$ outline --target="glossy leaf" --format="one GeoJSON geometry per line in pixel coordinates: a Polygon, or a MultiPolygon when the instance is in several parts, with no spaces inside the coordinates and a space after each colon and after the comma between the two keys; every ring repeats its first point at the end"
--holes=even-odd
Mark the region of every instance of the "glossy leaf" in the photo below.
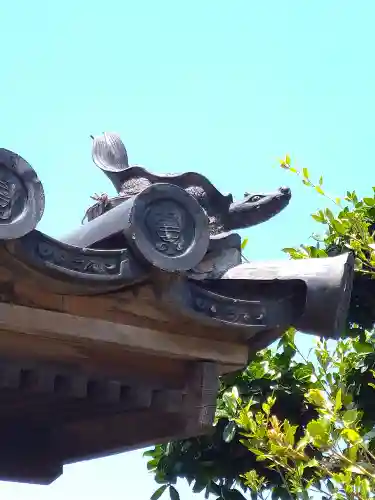
{"type": "Polygon", "coordinates": [[[171,485],[169,488],[170,498],[170,500],[180,500],[180,497],[178,492],[175,487],[171,485]]]}
{"type": "Polygon", "coordinates": [[[355,423],[358,417],[358,412],[356,409],[352,409],[344,412],[342,419],[345,425],[348,426],[349,426],[355,423]]]}
{"type": "Polygon", "coordinates": [[[163,485],[157,489],[152,495],[150,500],[158,500],[162,495],[166,489],[168,485],[163,485]]]}
{"type": "Polygon", "coordinates": [[[355,342],[354,345],[355,350],[359,353],[369,353],[374,352],[374,346],[370,343],[366,342],[362,342],[358,341],[359,342],[355,342]]]}
{"type": "Polygon", "coordinates": [[[359,436],[358,432],[353,429],[351,429],[345,428],[347,429],[343,429],[341,433],[342,437],[351,443],[355,443],[360,441],[361,439],[360,434],[359,436]]]}
{"type": "Polygon", "coordinates": [[[224,499],[225,500],[246,500],[246,496],[245,498],[238,490],[232,489],[224,489],[223,487],[222,492],[222,496],[224,499]]]}
{"type": "Polygon", "coordinates": [[[236,430],[236,425],[234,421],[230,421],[226,426],[223,433],[223,438],[225,442],[229,443],[234,438],[236,430]]]}
{"type": "Polygon", "coordinates": [[[340,388],[337,392],[335,399],[335,405],[334,409],[336,413],[338,411],[341,409],[342,405],[342,391],[340,388]]]}

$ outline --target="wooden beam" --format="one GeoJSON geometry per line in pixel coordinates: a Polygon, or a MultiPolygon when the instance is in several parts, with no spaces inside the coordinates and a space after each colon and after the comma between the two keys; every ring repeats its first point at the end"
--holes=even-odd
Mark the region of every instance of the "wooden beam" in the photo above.
{"type": "Polygon", "coordinates": [[[246,364],[248,355],[246,346],[227,342],[182,335],[166,333],[145,328],[113,323],[106,321],[43,310],[8,304],[0,303],[0,329],[23,334],[14,336],[14,345],[22,342],[23,335],[48,338],[52,343],[54,339],[63,340],[71,345],[77,345],[84,349],[85,345],[101,344],[111,346],[117,350],[122,349],[149,354],[186,360],[208,360],[227,365],[240,368],[246,364]]]}
{"type": "Polygon", "coordinates": [[[178,439],[184,434],[185,420],[182,414],[146,411],[140,411],[127,414],[116,414],[109,417],[83,420],[67,424],[53,432],[52,439],[55,447],[65,464],[73,463],[79,461],[98,458],[124,452],[178,439]]]}
{"type": "Polygon", "coordinates": [[[63,465],[61,459],[51,447],[51,437],[49,429],[41,428],[30,426],[15,425],[11,426],[6,426],[2,425],[0,431],[1,448],[0,459],[0,480],[23,482],[31,484],[36,484],[49,485],[63,473],[63,465]]]}
{"type": "Polygon", "coordinates": [[[151,284],[144,284],[112,293],[90,296],[64,295],[53,293],[46,285],[37,290],[34,283],[39,283],[42,278],[36,275],[34,280],[27,279],[23,276],[14,275],[10,277],[6,273],[2,279],[2,269],[0,266],[0,287],[3,301],[24,306],[67,313],[78,316],[100,319],[112,322],[135,326],[171,333],[179,333],[190,336],[193,331],[195,337],[201,337],[237,343],[248,344],[248,335],[243,329],[230,327],[224,328],[203,324],[195,319],[180,314],[176,311],[160,303],[158,292],[151,284]]]}
{"type": "Polygon", "coordinates": [[[185,392],[186,396],[183,400],[183,407],[180,406],[180,401],[176,394],[165,393],[165,397],[160,397],[156,394],[150,409],[101,417],[90,418],[64,424],[61,428],[53,430],[52,440],[62,459],[66,463],[100,457],[105,449],[105,455],[118,453],[159,443],[196,436],[208,432],[212,427],[215,410],[218,383],[215,363],[204,362],[202,363],[192,363],[190,367],[190,377],[185,392]]]}
{"type": "Polygon", "coordinates": [[[211,362],[199,362],[191,365],[190,374],[186,394],[185,405],[186,417],[185,436],[188,437],[199,435],[208,432],[212,427],[216,409],[217,394],[219,385],[218,374],[218,368],[216,364],[211,362]]]}
{"type": "Polygon", "coordinates": [[[155,389],[167,387],[171,389],[180,389],[185,386],[189,361],[176,358],[161,357],[122,349],[116,349],[110,344],[100,344],[100,349],[95,342],[82,346],[78,344],[68,343],[65,338],[55,338],[41,337],[33,335],[20,335],[14,332],[0,329],[0,360],[10,360],[12,365],[20,363],[33,366],[40,363],[62,364],[79,367],[80,369],[98,376],[109,376],[113,378],[124,378],[135,383],[152,382],[155,389]]]}

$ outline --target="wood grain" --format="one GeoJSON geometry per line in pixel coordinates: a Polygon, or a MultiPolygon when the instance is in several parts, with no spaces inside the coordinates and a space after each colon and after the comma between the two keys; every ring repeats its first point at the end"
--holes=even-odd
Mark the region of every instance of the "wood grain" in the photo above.
{"type": "MultiPolygon", "coordinates": [[[[218,363],[241,367],[247,362],[247,350],[246,346],[213,340],[159,332],[154,330],[72,315],[8,304],[0,303],[0,329],[16,332],[20,334],[51,339],[63,339],[68,343],[83,345],[93,343],[111,345],[117,349],[122,349],[149,354],[189,360],[210,360],[218,363]]],[[[20,336],[14,339],[15,344],[22,341],[20,336]]]]}

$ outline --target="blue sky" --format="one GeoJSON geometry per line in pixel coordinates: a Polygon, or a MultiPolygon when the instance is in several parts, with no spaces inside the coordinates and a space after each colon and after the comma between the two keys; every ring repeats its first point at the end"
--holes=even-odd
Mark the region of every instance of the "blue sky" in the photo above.
{"type": "MultiPolygon", "coordinates": [[[[19,153],[33,165],[42,180],[46,193],[46,212],[39,229],[57,237],[78,225],[94,191],[113,191],[105,176],[92,165],[90,155],[91,141],[89,136],[106,130],[119,132],[127,146],[131,162],[143,164],[155,172],[196,170],[206,175],[223,191],[240,198],[245,191],[270,190],[288,184],[295,194],[287,210],[270,222],[245,232],[249,239],[247,257],[252,259],[285,258],[279,249],[308,241],[309,234],[320,229],[308,218],[311,212],[325,205],[324,200],[278,167],[278,158],[288,153],[299,166],[308,168],[317,178],[323,173],[328,190],[337,196],[354,187],[361,194],[372,191],[375,103],[374,28],[375,4],[373,0],[264,0],[206,1],[139,0],[131,2],[116,0],[82,2],[41,0],[0,3],[1,28],[0,127],[1,146],[19,153]]],[[[102,498],[147,500],[155,487],[139,451],[124,455],[67,467],[63,477],[49,488],[0,483],[0,496],[9,500],[56,500],[70,498],[97,500],[102,498]]],[[[180,488],[182,500],[193,497],[187,488],[180,488]]]]}

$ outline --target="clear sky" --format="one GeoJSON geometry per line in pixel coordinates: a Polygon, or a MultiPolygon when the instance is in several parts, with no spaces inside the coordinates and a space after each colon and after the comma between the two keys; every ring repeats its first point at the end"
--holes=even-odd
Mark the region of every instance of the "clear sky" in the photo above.
{"type": "MultiPolygon", "coordinates": [[[[371,192],[375,136],[374,0],[262,0],[206,1],[138,0],[77,1],[27,0],[0,3],[1,30],[0,129],[1,146],[19,153],[33,165],[42,180],[46,193],[46,212],[39,229],[55,237],[78,225],[93,192],[112,190],[104,175],[91,164],[89,135],[109,131],[119,131],[127,147],[131,162],[140,163],[156,172],[196,170],[206,175],[223,191],[240,198],[245,191],[270,190],[288,183],[295,194],[287,210],[270,222],[245,232],[249,239],[247,258],[285,258],[279,249],[308,241],[310,233],[319,229],[308,217],[311,212],[325,204],[323,200],[277,166],[277,159],[288,152],[299,166],[305,166],[318,177],[323,173],[328,189],[336,196],[355,188],[362,194],[371,192]]],[[[67,467],[63,477],[48,488],[0,483],[0,497],[8,500],[125,499],[147,500],[155,487],[139,451],[67,467]]],[[[182,500],[193,497],[187,488],[180,488],[182,500]]]]}

